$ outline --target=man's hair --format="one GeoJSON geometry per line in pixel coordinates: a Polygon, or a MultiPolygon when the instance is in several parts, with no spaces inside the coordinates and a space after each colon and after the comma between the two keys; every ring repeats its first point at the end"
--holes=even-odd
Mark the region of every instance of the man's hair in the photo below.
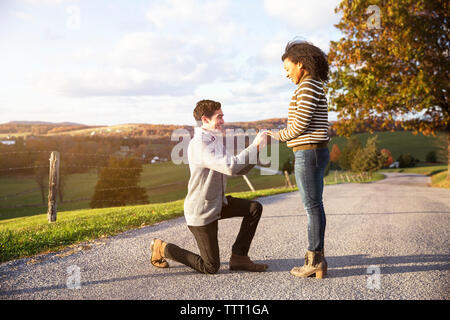
{"type": "Polygon", "coordinates": [[[201,116],[207,116],[205,117],[210,118],[214,115],[215,111],[220,110],[221,106],[220,102],[218,102],[211,100],[202,100],[198,102],[197,102],[196,106],[193,112],[194,117],[196,121],[201,121],[201,116]]]}
{"type": "Polygon", "coordinates": [[[310,73],[313,78],[317,78],[324,82],[328,81],[328,74],[329,68],[326,54],[319,48],[306,41],[300,40],[294,40],[289,42],[286,46],[285,51],[281,58],[283,62],[287,58],[295,64],[302,63],[305,69],[310,73]]]}

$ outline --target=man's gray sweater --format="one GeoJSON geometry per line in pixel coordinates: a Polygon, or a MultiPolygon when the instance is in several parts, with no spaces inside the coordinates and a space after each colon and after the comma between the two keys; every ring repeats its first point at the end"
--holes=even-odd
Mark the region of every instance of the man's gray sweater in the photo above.
{"type": "Polygon", "coordinates": [[[219,219],[221,211],[223,206],[227,205],[227,201],[225,195],[227,176],[246,174],[257,162],[257,146],[252,144],[235,156],[228,152],[223,144],[223,140],[221,135],[196,126],[193,139],[190,142],[188,148],[188,159],[190,171],[190,178],[188,186],[188,193],[185,199],[184,206],[184,213],[186,220],[188,226],[204,226],[219,219]]]}

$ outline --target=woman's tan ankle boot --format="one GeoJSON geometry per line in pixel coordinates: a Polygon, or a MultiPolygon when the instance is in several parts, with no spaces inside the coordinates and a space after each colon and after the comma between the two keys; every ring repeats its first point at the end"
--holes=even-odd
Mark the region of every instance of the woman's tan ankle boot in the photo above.
{"type": "Polygon", "coordinates": [[[325,276],[327,275],[327,271],[328,267],[327,260],[325,258],[324,253],[324,249],[323,249],[319,252],[321,252],[323,265],[324,272],[323,275],[325,276]]]}
{"type": "Polygon", "coordinates": [[[305,262],[304,266],[300,267],[295,267],[289,272],[293,275],[299,277],[304,278],[315,275],[316,278],[322,278],[326,276],[327,272],[327,264],[324,255],[323,250],[319,251],[310,251],[308,250],[305,256],[305,262]]]}

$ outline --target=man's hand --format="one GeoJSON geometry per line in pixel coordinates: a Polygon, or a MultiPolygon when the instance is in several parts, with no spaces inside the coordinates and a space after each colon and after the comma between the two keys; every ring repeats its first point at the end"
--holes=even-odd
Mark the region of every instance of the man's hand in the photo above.
{"type": "Polygon", "coordinates": [[[253,142],[253,144],[257,146],[258,148],[258,150],[260,150],[266,146],[267,142],[267,136],[268,132],[266,131],[260,131],[257,135],[253,142]]]}
{"type": "Polygon", "coordinates": [[[270,137],[276,139],[276,140],[280,140],[280,136],[278,132],[275,132],[269,131],[267,132],[270,137]]]}

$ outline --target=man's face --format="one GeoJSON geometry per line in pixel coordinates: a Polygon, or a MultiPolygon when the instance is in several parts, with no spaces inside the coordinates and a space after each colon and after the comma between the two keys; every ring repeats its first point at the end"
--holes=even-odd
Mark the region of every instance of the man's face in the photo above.
{"type": "Polygon", "coordinates": [[[205,117],[207,116],[202,116],[203,128],[207,129],[208,130],[223,130],[223,126],[224,122],[223,117],[224,115],[221,109],[221,108],[217,110],[216,110],[212,117],[210,118],[205,117]]]}
{"type": "Polygon", "coordinates": [[[303,75],[303,69],[300,68],[302,67],[301,63],[296,63],[298,64],[293,63],[289,58],[286,58],[283,62],[284,68],[286,71],[286,77],[290,79],[294,84],[298,84],[300,80],[303,75]]]}

